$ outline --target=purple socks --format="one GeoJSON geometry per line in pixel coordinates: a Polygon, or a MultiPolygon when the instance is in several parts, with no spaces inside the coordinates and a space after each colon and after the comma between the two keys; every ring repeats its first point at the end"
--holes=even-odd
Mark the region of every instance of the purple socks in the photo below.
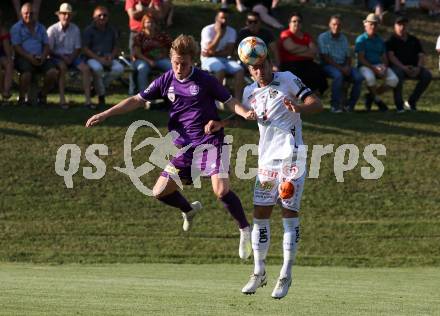
{"type": "Polygon", "coordinates": [[[168,195],[161,197],[157,199],[168,205],[173,207],[178,208],[183,212],[186,213],[192,210],[192,208],[188,201],[185,198],[180,192],[176,190],[172,193],[168,195]]]}
{"type": "Polygon", "coordinates": [[[241,203],[239,198],[231,191],[229,191],[226,195],[221,198],[221,200],[231,215],[238,223],[240,229],[249,226],[249,224],[247,220],[241,203]]]}

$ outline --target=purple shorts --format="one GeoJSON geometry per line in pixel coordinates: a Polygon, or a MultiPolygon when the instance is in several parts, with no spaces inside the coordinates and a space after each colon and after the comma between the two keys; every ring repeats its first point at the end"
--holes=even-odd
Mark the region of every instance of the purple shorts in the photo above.
{"type": "Polygon", "coordinates": [[[162,172],[161,176],[169,178],[170,177],[179,177],[183,184],[189,185],[193,183],[193,177],[210,177],[217,174],[227,175],[229,171],[230,155],[229,146],[220,141],[216,140],[211,144],[203,144],[196,147],[192,147],[183,154],[173,158],[162,172]]]}

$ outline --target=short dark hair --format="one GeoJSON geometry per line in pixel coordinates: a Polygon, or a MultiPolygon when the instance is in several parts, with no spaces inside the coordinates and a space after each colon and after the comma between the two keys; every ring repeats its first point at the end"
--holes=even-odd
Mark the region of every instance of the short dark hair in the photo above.
{"type": "Polygon", "coordinates": [[[258,12],[253,11],[249,11],[247,14],[247,18],[250,17],[254,17],[258,19],[259,20],[261,20],[260,15],[258,12]]]}
{"type": "Polygon", "coordinates": [[[217,11],[216,15],[217,15],[222,12],[222,13],[226,14],[230,14],[231,11],[227,8],[221,8],[217,11]]]}
{"type": "Polygon", "coordinates": [[[295,16],[300,18],[301,21],[303,21],[303,17],[301,13],[296,11],[295,11],[290,15],[289,20],[289,24],[290,23],[290,19],[291,21],[292,17],[296,17],[295,16]]]}
{"type": "Polygon", "coordinates": [[[342,16],[339,14],[333,14],[335,15],[331,15],[329,21],[329,22],[334,19],[338,19],[338,20],[342,21],[342,16]]]}

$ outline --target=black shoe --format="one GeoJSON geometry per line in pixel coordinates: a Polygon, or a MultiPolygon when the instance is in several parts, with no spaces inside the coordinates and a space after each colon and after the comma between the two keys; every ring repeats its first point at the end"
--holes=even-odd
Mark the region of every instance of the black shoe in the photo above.
{"type": "Polygon", "coordinates": [[[388,108],[386,104],[381,100],[376,100],[375,103],[379,108],[379,111],[384,112],[388,111],[388,108]]]}
{"type": "Polygon", "coordinates": [[[374,97],[371,93],[367,93],[365,96],[365,107],[367,112],[369,112],[371,109],[372,105],[374,101],[374,97]]]}
{"type": "Polygon", "coordinates": [[[106,105],[105,96],[99,96],[98,99],[98,108],[105,108],[106,105]]]}
{"type": "Polygon", "coordinates": [[[17,102],[17,105],[20,106],[31,106],[31,104],[28,100],[21,98],[19,98],[17,102]]]}
{"type": "Polygon", "coordinates": [[[47,105],[47,96],[42,94],[43,93],[39,92],[37,98],[37,105],[41,107],[43,107],[47,105]]]}

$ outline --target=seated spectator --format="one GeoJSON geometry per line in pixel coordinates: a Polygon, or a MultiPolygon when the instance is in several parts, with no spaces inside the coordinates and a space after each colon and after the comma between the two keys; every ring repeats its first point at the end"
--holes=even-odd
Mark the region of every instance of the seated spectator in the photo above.
{"type": "Polygon", "coordinates": [[[93,23],[84,30],[83,39],[83,49],[84,53],[88,59],[87,63],[93,72],[95,90],[98,95],[99,102],[98,106],[101,107],[105,106],[105,99],[106,89],[112,81],[116,79],[122,75],[124,70],[123,66],[116,60],[119,53],[119,49],[117,45],[118,36],[115,30],[109,23],[109,13],[107,8],[103,6],[98,6],[94,9],[93,16],[93,23]]]}
{"type": "MultiPolygon", "coordinates": [[[[33,17],[35,21],[38,21],[40,9],[41,4],[42,0],[33,0],[31,4],[32,6],[33,17]]],[[[17,19],[20,20],[21,18],[21,10],[22,2],[24,2],[25,1],[16,0],[12,0],[13,5],[16,13],[17,15],[17,19]]]]}
{"type": "Polygon", "coordinates": [[[328,87],[325,74],[320,66],[313,61],[317,54],[318,50],[310,34],[306,32],[302,32],[301,27],[303,18],[300,13],[295,12],[291,16],[288,29],[284,30],[280,35],[279,47],[280,65],[281,71],[290,71],[301,79],[304,83],[307,86],[314,91],[318,91],[321,95],[328,87]]]}
{"type": "Polygon", "coordinates": [[[398,84],[399,79],[395,74],[392,69],[388,67],[388,60],[386,54],[385,44],[381,37],[377,34],[379,19],[374,13],[370,13],[364,21],[363,20],[365,32],[357,37],[355,44],[355,51],[358,57],[358,66],[362,75],[364,76],[369,93],[367,93],[365,100],[365,106],[367,111],[370,111],[373,102],[378,106],[381,111],[386,111],[389,109],[384,102],[378,96],[391,88],[395,88],[398,84]],[[385,81],[381,86],[377,87],[377,79],[382,79],[385,81]]]}
{"type": "Polygon", "coordinates": [[[26,100],[26,95],[30,88],[32,77],[35,74],[40,73],[44,74],[44,82],[42,90],[38,93],[38,105],[45,105],[47,102],[47,95],[55,83],[58,73],[53,63],[49,58],[49,51],[48,38],[45,27],[33,19],[33,11],[31,3],[25,3],[21,9],[21,13],[22,17],[19,22],[13,25],[10,31],[12,44],[15,51],[15,61],[17,70],[20,72],[19,89],[19,105],[29,104],[29,100],[26,100]]]}
{"type": "Polygon", "coordinates": [[[171,47],[172,39],[167,33],[159,31],[155,21],[151,14],[146,14],[142,20],[143,29],[134,39],[133,50],[135,59],[133,63],[133,67],[136,71],[137,85],[137,90],[140,91],[146,89],[148,82],[148,77],[151,69],[158,69],[165,72],[171,69],[171,63],[169,57],[169,51],[171,47]]]}
{"type": "Polygon", "coordinates": [[[269,49],[273,62],[273,71],[278,71],[279,67],[279,57],[277,44],[274,36],[270,30],[261,27],[261,21],[258,12],[248,12],[246,20],[246,26],[239,31],[237,39],[237,46],[245,38],[251,36],[255,36],[261,38],[266,44],[269,49]]]}
{"type": "MultiPolygon", "coordinates": [[[[0,61],[1,81],[0,79],[1,92],[3,101],[9,100],[11,96],[11,87],[12,83],[13,67],[12,50],[10,40],[10,36],[9,32],[5,29],[3,25],[0,25],[0,61]]],[[[0,21],[2,21],[2,13],[0,10],[0,21]]]]}
{"type": "Polygon", "coordinates": [[[272,15],[272,10],[278,6],[279,0],[245,0],[241,3],[253,12],[257,12],[264,23],[275,29],[281,30],[285,27],[272,15]]]}
{"type": "Polygon", "coordinates": [[[229,56],[233,55],[236,39],[236,30],[227,25],[228,17],[228,11],[225,9],[220,9],[217,13],[215,19],[215,23],[204,27],[201,33],[201,65],[202,69],[213,73],[213,74],[221,83],[227,74],[234,76],[235,83],[234,86],[234,97],[241,99],[244,82],[244,70],[236,61],[228,59],[229,56]]]}
{"type": "Polygon", "coordinates": [[[323,69],[327,76],[332,79],[331,107],[331,111],[335,113],[341,112],[342,93],[344,81],[349,82],[353,84],[348,102],[346,105],[346,111],[353,111],[361,92],[361,86],[364,79],[357,69],[352,67],[352,63],[349,45],[347,38],[341,31],[342,27],[341,17],[337,14],[330,17],[329,26],[329,30],[319,35],[318,39],[318,43],[323,69]]]}
{"type": "Polygon", "coordinates": [[[66,109],[69,107],[65,98],[65,92],[66,74],[69,69],[78,69],[82,75],[83,88],[85,95],[85,104],[87,107],[91,107],[90,89],[91,77],[91,73],[89,68],[85,62],[80,58],[81,46],[81,36],[79,28],[74,23],[70,23],[73,13],[71,4],[63,3],[55,14],[59,17],[59,21],[48,28],[48,34],[50,51],[53,59],[59,71],[59,82],[60,104],[61,108],[66,109]]]}
{"type": "Polygon", "coordinates": [[[391,67],[399,79],[399,83],[394,89],[394,100],[398,111],[402,113],[404,106],[409,110],[416,111],[417,102],[432,80],[431,72],[424,67],[425,55],[420,42],[416,37],[409,34],[407,29],[409,20],[405,16],[400,16],[396,18],[394,25],[394,32],[386,43],[387,52],[391,67]],[[403,81],[408,78],[417,80],[417,83],[407,102],[404,103],[402,95],[403,81]]]}

